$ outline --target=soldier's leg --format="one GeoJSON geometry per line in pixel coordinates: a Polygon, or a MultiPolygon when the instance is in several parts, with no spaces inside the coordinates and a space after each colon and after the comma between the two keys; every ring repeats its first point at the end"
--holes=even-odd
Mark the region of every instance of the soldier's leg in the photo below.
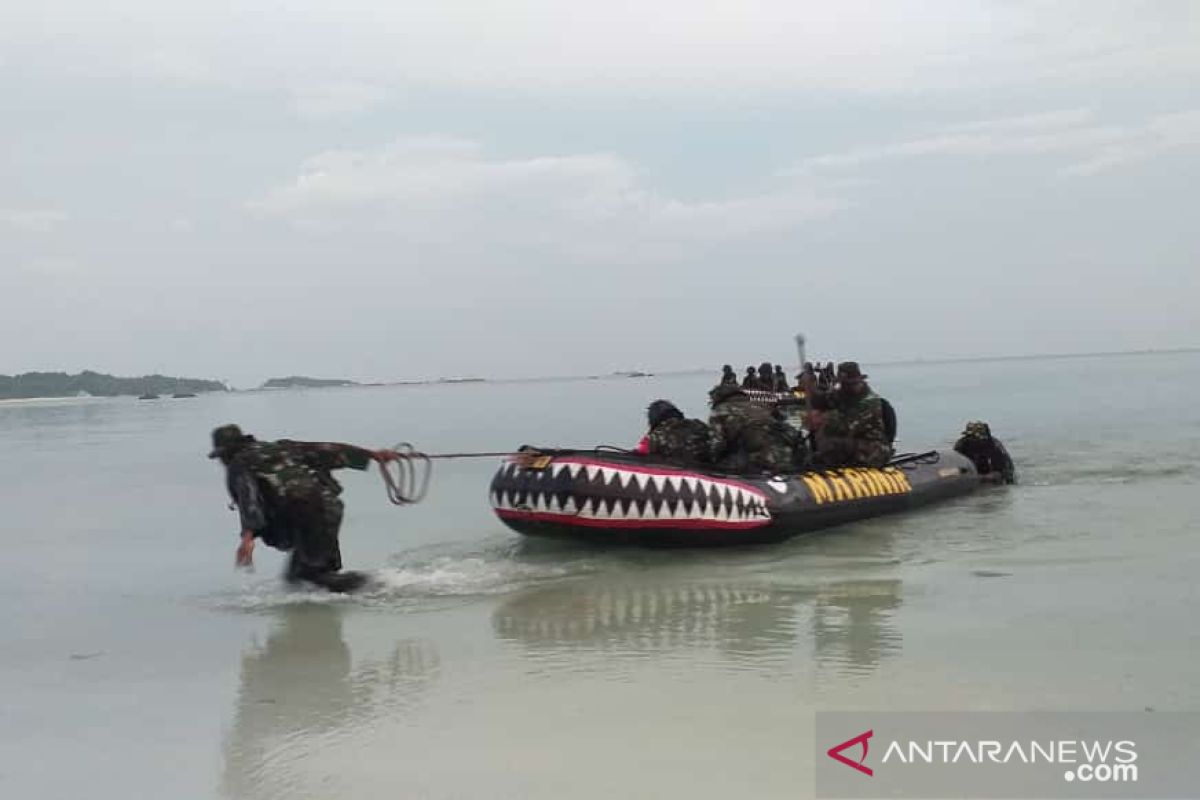
{"type": "Polygon", "coordinates": [[[305,580],[323,584],[323,577],[340,570],[342,565],[338,538],[338,534],[343,513],[343,505],[337,497],[313,498],[297,507],[295,527],[296,541],[288,567],[287,578],[291,581],[305,580]]]}
{"type": "Polygon", "coordinates": [[[856,460],[859,466],[878,468],[884,467],[892,457],[892,448],[884,442],[859,442],[856,451],[856,460]]]}
{"type": "Polygon", "coordinates": [[[845,466],[855,463],[856,455],[849,441],[841,437],[818,437],[818,448],[813,458],[813,466],[819,469],[827,469],[845,466]]]}

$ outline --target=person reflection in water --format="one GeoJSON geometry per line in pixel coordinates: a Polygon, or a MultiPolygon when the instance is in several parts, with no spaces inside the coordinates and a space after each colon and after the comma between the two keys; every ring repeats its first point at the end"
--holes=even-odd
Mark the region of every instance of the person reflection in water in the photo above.
{"type": "Polygon", "coordinates": [[[265,646],[252,648],[242,659],[241,682],[231,731],[227,739],[222,791],[231,798],[290,796],[297,787],[292,772],[332,732],[358,724],[416,698],[438,673],[438,659],[427,643],[412,641],[398,643],[387,662],[369,662],[356,669],[342,634],[342,609],[333,606],[305,604],[284,608],[281,624],[269,635],[265,646]]]}

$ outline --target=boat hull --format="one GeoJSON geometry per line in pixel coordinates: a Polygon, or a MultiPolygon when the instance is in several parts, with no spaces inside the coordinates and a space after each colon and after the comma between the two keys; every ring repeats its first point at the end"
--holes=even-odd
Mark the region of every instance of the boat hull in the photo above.
{"type": "Polygon", "coordinates": [[[523,535],[649,546],[721,546],[782,541],[801,534],[872,517],[904,511],[971,492],[981,484],[972,462],[953,451],[934,452],[882,469],[851,468],[786,475],[745,476],[682,468],[632,454],[541,450],[538,455],[522,454],[501,466],[492,481],[490,495],[494,512],[508,527],[523,535]]]}

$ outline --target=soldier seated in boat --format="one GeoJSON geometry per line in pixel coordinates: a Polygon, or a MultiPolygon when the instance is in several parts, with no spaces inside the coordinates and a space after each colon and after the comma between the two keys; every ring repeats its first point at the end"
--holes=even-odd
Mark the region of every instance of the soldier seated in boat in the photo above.
{"type": "Polygon", "coordinates": [[[1016,482],[1015,467],[1012,460],[1003,444],[993,436],[988,425],[980,421],[968,422],[963,433],[954,445],[954,450],[970,459],[975,465],[981,479],[987,482],[1011,484],[1016,482]]]}
{"type": "Polygon", "coordinates": [[[741,389],[755,390],[761,388],[757,371],[753,366],[746,367],[746,373],[742,380],[741,385],[741,389]]]}
{"type": "Polygon", "coordinates": [[[731,365],[727,364],[723,366],[722,372],[722,376],[720,381],[720,385],[729,385],[738,386],[738,379],[736,374],[731,365]]]}
{"type": "Polygon", "coordinates": [[[811,403],[819,416],[814,428],[817,446],[814,463],[821,468],[849,466],[883,467],[893,455],[894,418],[890,426],[885,411],[886,401],[874,393],[866,382],[867,375],[862,374],[857,362],[842,362],[837,369],[838,387],[832,392],[817,391],[811,403]]]}
{"type": "Polygon", "coordinates": [[[774,387],[774,372],[772,364],[768,362],[762,362],[758,369],[758,389],[765,391],[773,391],[774,387]]]}
{"type": "Polygon", "coordinates": [[[651,455],[689,465],[702,465],[710,462],[710,451],[711,431],[705,423],[696,419],[689,419],[670,401],[659,399],[649,405],[647,412],[649,430],[634,452],[651,455]]]}
{"type": "Polygon", "coordinates": [[[786,473],[800,468],[805,460],[806,451],[799,433],[777,418],[765,407],[753,404],[743,391],[735,387],[719,386],[709,393],[712,406],[709,424],[712,434],[710,451],[713,463],[730,472],[757,472],[786,473]]]}
{"type": "Polygon", "coordinates": [[[775,392],[785,393],[790,391],[790,386],[786,375],[781,365],[776,364],[774,368],[774,383],[773,388],[775,392]]]}

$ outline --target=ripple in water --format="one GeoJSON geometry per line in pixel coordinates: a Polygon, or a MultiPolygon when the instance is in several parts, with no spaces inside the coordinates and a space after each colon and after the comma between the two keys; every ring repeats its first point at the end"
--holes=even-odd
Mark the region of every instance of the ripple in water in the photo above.
{"type": "Polygon", "coordinates": [[[334,594],[317,588],[289,587],[277,578],[255,578],[235,597],[218,599],[218,605],[243,610],[265,610],[287,605],[348,603],[402,607],[424,599],[465,598],[508,594],[536,584],[592,573],[596,567],[587,556],[568,555],[552,550],[543,552],[506,541],[502,544],[436,545],[407,550],[392,557],[388,565],[378,570],[366,571],[372,581],[361,591],[351,595],[334,594]]]}

